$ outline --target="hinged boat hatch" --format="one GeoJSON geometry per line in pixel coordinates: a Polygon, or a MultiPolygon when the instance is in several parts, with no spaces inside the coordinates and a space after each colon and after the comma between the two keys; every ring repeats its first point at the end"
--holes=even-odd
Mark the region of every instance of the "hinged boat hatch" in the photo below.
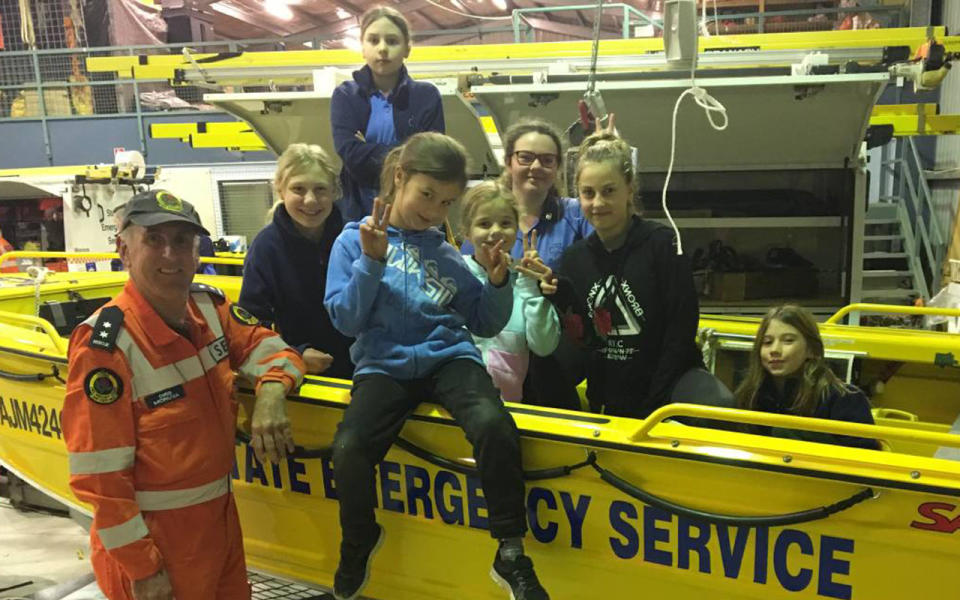
{"type": "MultiPolygon", "coordinates": [[[[696,82],[726,106],[730,124],[725,131],[713,131],[703,111],[691,98],[685,98],[678,113],[676,171],[777,170],[841,168],[855,164],[874,103],[889,80],[888,74],[871,74],[718,78],[701,79],[696,82]]],[[[608,111],[616,113],[616,124],[621,136],[639,149],[639,165],[642,172],[665,172],[669,163],[672,112],[678,96],[691,85],[688,80],[598,81],[608,111]]],[[[584,83],[488,84],[473,87],[477,99],[489,109],[500,131],[523,116],[539,116],[565,128],[577,118],[577,102],[584,94],[584,83]]]]}
{"type": "Polygon", "coordinates": [[[0,201],[13,200],[30,200],[42,198],[56,197],[60,197],[60,192],[54,193],[44,188],[27,182],[9,179],[0,179],[0,201]]]}
{"type": "MultiPolygon", "coordinates": [[[[260,136],[269,148],[279,155],[289,144],[300,142],[320,145],[335,162],[339,169],[340,161],[333,144],[330,116],[330,96],[314,92],[276,92],[271,93],[217,94],[205,94],[205,101],[211,103],[247,122],[260,136]]],[[[470,170],[473,175],[496,175],[501,170],[476,111],[458,92],[447,86],[440,86],[447,133],[464,144],[470,156],[470,170]]]]}

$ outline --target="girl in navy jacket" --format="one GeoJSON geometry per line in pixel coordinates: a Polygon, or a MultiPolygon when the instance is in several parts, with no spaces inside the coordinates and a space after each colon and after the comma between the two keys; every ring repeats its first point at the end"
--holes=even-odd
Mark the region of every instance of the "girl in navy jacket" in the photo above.
{"type": "MultiPolygon", "coordinates": [[[[863,392],[854,386],[846,384],[835,375],[824,359],[824,345],[813,316],[799,305],[782,305],[769,310],[758,329],[751,355],[748,374],[736,391],[738,406],[746,409],[868,424],[874,424],[869,402],[863,392]]],[[[766,427],[758,428],[760,433],[782,437],[872,449],[878,449],[876,440],[849,436],[766,427]]]]}
{"type": "Polygon", "coordinates": [[[415,133],[426,131],[444,132],[444,120],[440,92],[431,83],[414,81],[408,74],[404,62],[411,50],[410,25],[400,12],[390,7],[377,7],[367,11],[361,18],[362,55],[367,65],[353,73],[353,81],[346,81],[336,88],[331,99],[331,120],[335,148],[343,163],[340,177],[344,198],[340,208],[346,221],[357,221],[371,213],[373,199],[377,196],[381,168],[388,152],[415,133]]]}
{"type": "Polygon", "coordinates": [[[318,306],[325,294],[328,261],[334,241],[343,228],[343,220],[335,203],[339,193],[335,171],[321,146],[292,143],[278,160],[274,183],[277,199],[271,222],[254,239],[246,256],[239,304],[268,325],[273,325],[286,342],[302,353],[308,373],[347,379],[352,378],[353,366],[349,354],[351,339],[341,334],[333,325],[327,312],[318,306]]]}

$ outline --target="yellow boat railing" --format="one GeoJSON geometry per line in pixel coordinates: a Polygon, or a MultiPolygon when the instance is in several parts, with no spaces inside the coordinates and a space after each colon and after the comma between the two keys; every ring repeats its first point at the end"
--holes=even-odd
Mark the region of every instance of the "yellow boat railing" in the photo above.
{"type": "Polygon", "coordinates": [[[827,324],[836,324],[851,312],[863,312],[897,314],[912,315],[922,315],[956,317],[960,317],[960,309],[947,308],[919,307],[899,305],[873,304],[867,303],[853,303],[842,308],[824,322],[827,324]]]}
{"type": "Polygon", "coordinates": [[[666,418],[689,417],[736,423],[816,432],[864,438],[917,443],[960,448],[960,435],[899,428],[887,426],[865,424],[747,410],[715,407],[682,403],[665,405],[652,413],[628,438],[630,442],[639,442],[652,437],[652,430],[666,418]]]}
{"type": "Polygon", "coordinates": [[[53,346],[59,354],[66,355],[68,343],[56,330],[50,322],[39,317],[6,311],[0,311],[0,322],[6,322],[14,325],[31,327],[41,329],[50,339],[53,346]]]}
{"type": "MultiPolygon", "coordinates": [[[[27,251],[20,250],[13,251],[0,255],[0,263],[7,260],[15,260],[21,258],[60,259],[72,259],[105,260],[120,259],[119,254],[110,252],[66,252],[44,251],[27,251]]],[[[206,264],[213,264],[243,266],[243,258],[232,258],[200,256],[200,262],[206,264]]]]}

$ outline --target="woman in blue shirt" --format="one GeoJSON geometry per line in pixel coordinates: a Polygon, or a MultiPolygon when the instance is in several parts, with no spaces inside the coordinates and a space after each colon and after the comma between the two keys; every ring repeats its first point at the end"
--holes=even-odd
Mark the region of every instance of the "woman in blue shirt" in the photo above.
{"type": "Polygon", "coordinates": [[[373,200],[378,195],[380,170],[387,153],[415,133],[426,131],[444,132],[444,120],[440,93],[431,83],[414,81],[408,74],[404,62],[411,50],[410,25],[400,12],[390,7],[377,7],[367,11],[361,18],[362,54],[366,65],[353,73],[353,80],[344,82],[336,88],[331,100],[331,119],[335,148],[343,163],[340,178],[343,195],[341,211],[346,222],[357,221],[370,214],[373,200]]]}

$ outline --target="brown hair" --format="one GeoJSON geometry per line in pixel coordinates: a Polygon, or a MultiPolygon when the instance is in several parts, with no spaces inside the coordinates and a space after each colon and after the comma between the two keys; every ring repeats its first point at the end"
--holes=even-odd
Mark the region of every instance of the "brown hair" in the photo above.
{"type": "Polygon", "coordinates": [[[514,196],[511,191],[495,180],[486,180],[470,188],[464,196],[461,206],[461,231],[465,237],[469,235],[469,230],[477,214],[482,207],[492,203],[498,203],[510,210],[515,223],[519,224],[519,217],[514,196]]]}
{"type": "Polygon", "coordinates": [[[807,310],[797,305],[788,304],[775,307],[768,311],[760,324],[750,356],[748,375],[738,387],[735,394],[738,407],[757,411],[759,390],[770,375],[762,365],[760,354],[763,341],[770,324],[773,320],[778,320],[798,330],[806,342],[808,352],[811,356],[806,360],[801,368],[801,380],[790,408],[791,413],[802,416],[813,416],[821,400],[830,390],[844,392],[847,386],[831,370],[824,357],[824,345],[814,318],[807,310]]]}
{"type": "Polygon", "coordinates": [[[465,187],[468,179],[467,168],[467,152],[461,143],[451,137],[435,132],[421,132],[410,137],[403,145],[395,147],[391,150],[384,161],[380,177],[380,198],[386,202],[393,202],[396,194],[396,183],[395,178],[397,169],[401,170],[401,176],[404,181],[414,174],[423,174],[444,182],[456,182],[465,187]]]}
{"type": "Polygon", "coordinates": [[[410,26],[408,20],[404,17],[402,13],[395,9],[387,6],[376,6],[365,11],[360,19],[361,39],[370,25],[382,18],[386,18],[399,29],[407,46],[411,46],[410,26]]]}
{"type": "MultiPolygon", "coordinates": [[[[565,189],[565,173],[563,136],[558,128],[548,121],[538,118],[523,118],[508,128],[503,135],[502,141],[504,149],[504,161],[506,165],[513,159],[516,143],[520,138],[529,133],[536,133],[550,137],[557,150],[558,161],[556,182],[549,192],[555,195],[561,195],[560,190],[565,189]]],[[[505,170],[502,175],[501,182],[507,189],[512,189],[512,182],[510,173],[505,170]]]]}

